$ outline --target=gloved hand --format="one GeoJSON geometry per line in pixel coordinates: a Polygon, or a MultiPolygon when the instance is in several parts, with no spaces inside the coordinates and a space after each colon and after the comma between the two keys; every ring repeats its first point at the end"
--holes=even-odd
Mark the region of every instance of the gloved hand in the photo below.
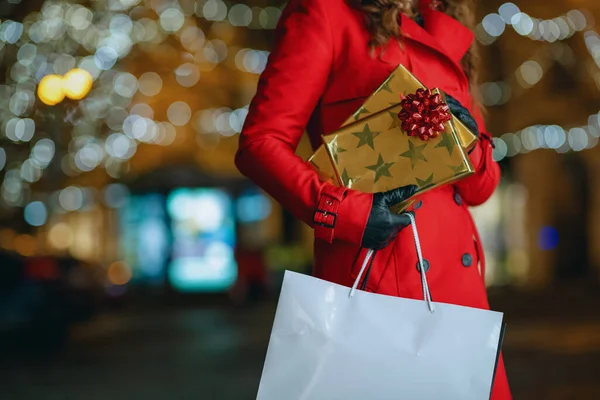
{"type": "Polygon", "coordinates": [[[389,245],[400,231],[411,223],[410,218],[405,214],[395,214],[390,211],[390,207],[404,201],[414,195],[418,188],[416,185],[409,185],[388,191],[373,194],[373,201],[371,210],[362,241],[362,247],[375,250],[379,250],[389,245]]]}
{"type": "Polygon", "coordinates": [[[446,100],[452,114],[456,117],[470,130],[478,137],[480,132],[477,124],[474,118],[468,110],[463,106],[454,98],[446,93],[446,100]]]}

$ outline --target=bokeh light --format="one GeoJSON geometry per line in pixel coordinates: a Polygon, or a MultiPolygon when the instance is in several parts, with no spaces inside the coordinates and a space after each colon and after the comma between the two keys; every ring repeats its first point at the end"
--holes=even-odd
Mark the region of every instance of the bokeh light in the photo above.
{"type": "Polygon", "coordinates": [[[179,84],[184,87],[191,87],[195,85],[199,82],[200,76],[200,71],[198,67],[194,64],[190,63],[185,63],[178,67],[175,71],[176,79],[179,84]]]}
{"type": "Polygon", "coordinates": [[[115,183],[106,186],[103,190],[103,196],[104,202],[108,207],[115,208],[120,208],[124,207],[127,203],[129,198],[129,189],[124,184],[115,183]]]}
{"type": "Polygon", "coordinates": [[[168,8],[161,13],[159,18],[162,29],[168,32],[175,32],[179,30],[183,26],[185,19],[183,13],[179,9],[175,8],[168,8]]]}
{"type": "Polygon", "coordinates": [[[52,227],[49,231],[48,238],[49,244],[53,247],[58,250],[64,250],[68,248],[72,245],[73,241],[73,232],[71,228],[65,223],[58,223],[52,227]]]}
{"type": "Polygon", "coordinates": [[[113,133],[106,139],[105,144],[105,149],[108,154],[112,157],[125,160],[131,158],[135,154],[137,145],[133,139],[121,133],[113,133]]]}
{"type": "Polygon", "coordinates": [[[570,146],[572,150],[576,151],[580,151],[585,149],[588,145],[588,137],[587,133],[584,129],[580,128],[574,128],[569,131],[568,136],[568,141],[570,146]]]}
{"type": "Polygon", "coordinates": [[[23,256],[28,257],[32,256],[36,254],[37,246],[37,241],[33,236],[25,234],[17,236],[14,240],[14,248],[17,252],[23,256]]]}
{"type": "Polygon", "coordinates": [[[559,234],[556,228],[549,226],[545,226],[540,229],[538,233],[538,247],[542,250],[548,251],[554,249],[558,246],[559,242],[559,234]]]}
{"type": "Polygon", "coordinates": [[[223,21],[227,16],[227,6],[223,1],[219,0],[207,0],[201,9],[201,14],[198,16],[202,16],[206,19],[210,21],[223,21]]]}
{"type": "Polygon", "coordinates": [[[9,108],[12,113],[18,116],[23,116],[29,114],[35,102],[35,97],[32,91],[26,90],[19,90],[11,96],[9,103],[9,108]]]}
{"type": "Polygon", "coordinates": [[[59,196],[59,200],[60,206],[64,209],[68,211],[75,211],[79,209],[83,206],[83,194],[82,190],[78,187],[74,186],[69,186],[61,191],[59,196]]]}
{"type": "Polygon", "coordinates": [[[281,15],[281,11],[279,8],[270,6],[265,8],[260,11],[259,16],[259,20],[260,24],[263,29],[275,29],[278,21],[281,15]]]}
{"type": "Polygon", "coordinates": [[[88,94],[92,87],[93,81],[92,75],[84,69],[76,68],[67,72],[63,78],[63,90],[65,95],[69,98],[75,100],[79,100],[84,98],[88,94]]]}
{"type": "Polygon", "coordinates": [[[6,158],[6,152],[3,147],[2,149],[0,146],[0,171],[2,171],[2,170],[6,164],[7,159],[6,158]]]}
{"type": "Polygon", "coordinates": [[[31,225],[37,227],[44,225],[46,223],[48,214],[46,207],[41,201],[35,201],[30,203],[25,207],[24,212],[24,217],[26,222],[31,225]]]}
{"type": "Polygon", "coordinates": [[[31,156],[34,161],[40,166],[45,167],[51,162],[55,154],[55,144],[51,139],[45,138],[39,140],[33,147],[31,156]]]}
{"type": "Polygon", "coordinates": [[[252,10],[247,5],[243,4],[236,4],[231,7],[229,11],[229,21],[232,26],[248,26],[252,21],[252,10]]]}
{"type": "Polygon", "coordinates": [[[171,104],[168,109],[167,113],[169,121],[176,126],[182,126],[188,123],[192,115],[191,107],[186,103],[182,101],[178,101],[171,104]]]}
{"type": "Polygon", "coordinates": [[[136,115],[147,118],[151,119],[154,118],[154,111],[151,106],[146,103],[138,103],[131,107],[130,112],[131,115],[136,115]]]}
{"type": "Polygon", "coordinates": [[[42,171],[40,167],[36,163],[30,159],[26,159],[21,166],[20,172],[22,179],[26,181],[31,183],[36,182],[40,179],[42,175],[42,171]]]}
{"type": "Polygon", "coordinates": [[[38,96],[43,103],[51,106],[55,105],[59,103],[64,99],[65,95],[63,91],[63,80],[61,76],[57,75],[46,75],[39,83],[37,92],[38,96]]]}
{"type": "Polygon", "coordinates": [[[139,90],[143,95],[151,97],[157,95],[161,91],[163,82],[161,76],[154,72],[146,72],[140,76],[139,81],[139,90]]]}
{"type": "Polygon", "coordinates": [[[131,280],[132,276],[132,272],[130,267],[124,261],[118,261],[111,264],[108,269],[108,277],[111,283],[117,285],[125,285],[131,280]]]}
{"type": "Polygon", "coordinates": [[[35,131],[35,123],[33,119],[27,118],[22,119],[18,118],[11,118],[6,124],[5,131],[6,137],[15,142],[21,141],[24,142],[29,142],[33,138],[35,131]]]}
{"type": "Polygon", "coordinates": [[[129,73],[124,72],[117,75],[114,80],[114,89],[120,96],[128,98],[132,98],[138,90],[138,81],[135,76],[129,73]]]}
{"type": "Polygon", "coordinates": [[[501,35],[504,31],[506,26],[505,22],[500,15],[496,14],[489,14],[482,20],[482,25],[485,30],[489,35],[493,37],[497,37],[501,35]]]}
{"type": "Polygon", "coordinates": [[[183,47],[187,50],[191,52],[195,52],[200,50],[204,45],[205,41],[205,37],[204,33],[201,29],[196,26],[189,26],[182,29],[180,36],[180,41],[183,47]]]}
{"type": "Polygon", "coordinates": [[[118,58],[118,53],[114,48],[107,46],[99,48],[96,52],[94,56],[94,61],[97,67],[102,70],[108,70],[112,68],[115,64],[118,58]]]}
{"type": "Polygon", "coordinates": [[[158,131],[157,134],[157,139],[156,143],[163,146],[167,146],[173,143],[176,139],[177,131],[175,127],[171,123],[167,122],[162,122],[157,124],[158,131]]]}

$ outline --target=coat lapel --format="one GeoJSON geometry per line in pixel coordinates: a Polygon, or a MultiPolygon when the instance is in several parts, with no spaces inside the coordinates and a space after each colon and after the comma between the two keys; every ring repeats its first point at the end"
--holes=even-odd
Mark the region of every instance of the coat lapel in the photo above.
{"type": "MultiPolygon", "coordinates": [[[[463,70],[460,64],[462,58],[471,46],[474,36],[470,30],[453,18],[441,12],[432,10],[427,7],[422,11],[425,23],[425,30],[414,21],[405,15],[401,13],[400,21],[402,34],[403,38],[416,42],[434,51],[447,60],[456,69],[460,76],[464,76],[463,70]]],[[[383,52],[379,55],[379,59],[388,65],[392,69],[396,67],[403,59],[402,54],[403,50],[400,43],[396,41],[390,41],[383,52]]]]}
{"type": "Polygon", "coordinates": [[[458,21],[445,13],[433,10],[428,7],[422,10],[424,21],[425,29],[445,53],[458,64],[460,61],[472,45],[474,38],[473,32],[458,21]]]}

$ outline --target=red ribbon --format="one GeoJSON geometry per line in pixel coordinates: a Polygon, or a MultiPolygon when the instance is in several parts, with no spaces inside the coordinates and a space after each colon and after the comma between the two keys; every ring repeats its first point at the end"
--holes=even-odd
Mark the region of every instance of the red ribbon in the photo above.
{"type": "Polygon", "coordinates": [[[440,133],[446,130],[444,124],[451,120],[451,114],[448,105],[444,103],[440,93],[432,94],[430,90],[419,88],[415,94],[409,94],[400,103],[403,109],[398,115],[402,124],[402,128],[409,136],[418,137],[424,141],[438,137],[440,133]]]}

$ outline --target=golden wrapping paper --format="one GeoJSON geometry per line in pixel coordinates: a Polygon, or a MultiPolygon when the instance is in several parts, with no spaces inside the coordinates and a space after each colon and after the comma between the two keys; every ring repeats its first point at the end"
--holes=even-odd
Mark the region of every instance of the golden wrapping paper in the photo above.
{"type": "MultiPolygon", "coordinates": [[[[401,105],[397,105],[346,126],[331,134],[323,137],[330,165],[332,165],[338,185],[368,193],[380,192],[411,184],[418,185],[417,195],[437,187],[463,178],[473,174],[475,170],[465,150],[461,145],[453,124],[447,121],[445,129],[437,138],[424,141],[416,137],[410,137],[401,129],[398,114],[402,109],[401,105]]],[[[409,207],[411,200],[394,207],[394,211],[400,212],[409,207]]]]}
{"type": "MultiPolygon", "coordinates": [[[[419,88],[426,88],[410,71],[408,71],[401,63],[386,79],[370,97],[365,101],[361,107],[342,124],[342,127],[350,125],[388,108],[399,104],[401,100],[400,93],[404,96],[411,93],[415,93],[419,88]]],[[[308,160],[319,174],[320,178],[324,181],[328,181],[337,184],[327,151],[322,144],[308,160]]],[[[468,151],[476,144],[477,138],[459,119],[453,116],[451,122],[453,125],[461,146],[468,151]]]]}

